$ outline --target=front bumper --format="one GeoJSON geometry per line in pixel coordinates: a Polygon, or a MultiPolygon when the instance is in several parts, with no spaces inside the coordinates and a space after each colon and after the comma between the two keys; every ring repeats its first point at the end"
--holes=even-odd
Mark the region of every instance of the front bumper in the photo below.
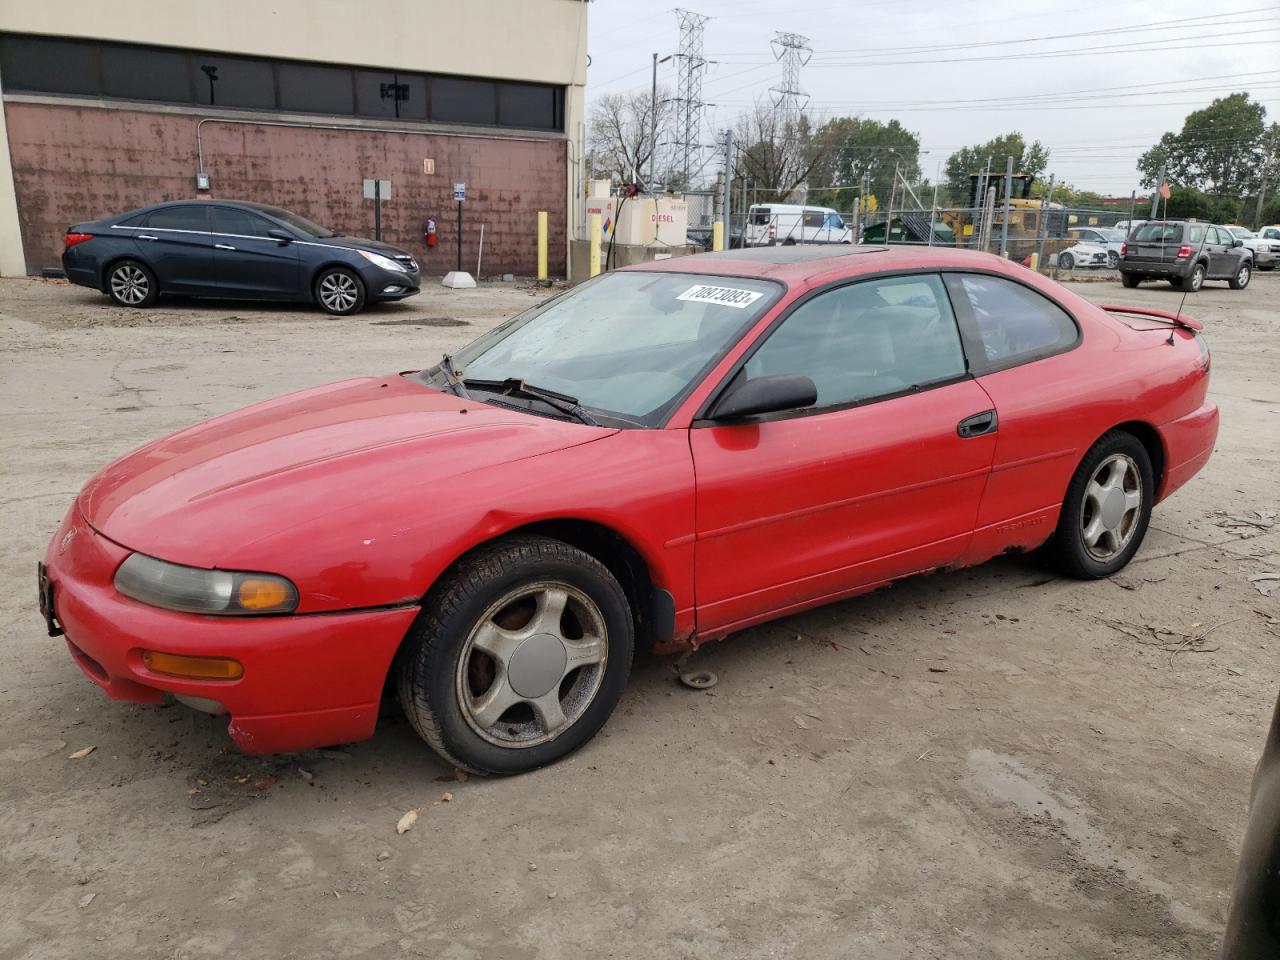
{"type": "Polygon", "coordinates": [[[370,266],[361,271],[366,288],[366,302],[380,302],[400,300],[414,295],[420,292],[420,273],[394,271],[370,266]]]}
{"type": "Polygon", "coordinates": [[[222,617],[189,615],[147,606],[120,595],[112,585],[116,568],[132,552],[92,530],[74,504],[47,550],[44,572],[51,592],[50,629],[62,628],[72,657],[86,675],[114,700],[159,704],[166,693],[220,704],[229,715],[228,734],[246,754],[277,753],[366,739],[373,733],[384,682],[396,650],[418,611],[417,606],[281,617],[222,617]],[[244,666],[243,676],[233,681],[191,680],[153,673],[141,661],[143,648],[191,656],[233,657],[244,666]]]}

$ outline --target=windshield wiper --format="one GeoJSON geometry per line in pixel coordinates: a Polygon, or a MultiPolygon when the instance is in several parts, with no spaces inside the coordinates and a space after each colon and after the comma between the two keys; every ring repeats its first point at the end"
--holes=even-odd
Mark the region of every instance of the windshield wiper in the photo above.
{"type": "Polygon", "coordinates": [[[599,422],[580,405],[577,398],[528,384],[518,378],[513,377],[502,380],[467,379],[461,382],[472,387],[504,394],[510,396],[520,396],[541,401],[554,408],[573,417],[586,425],[599,426],[599,422]]]}
{"type": "Polygon", "coordinates": [[[442,354],[442,361],[440,365],[440,369],[444,375],[446,385],[452,393],[464,399],[471,399],[450,354],[442,354]]]}

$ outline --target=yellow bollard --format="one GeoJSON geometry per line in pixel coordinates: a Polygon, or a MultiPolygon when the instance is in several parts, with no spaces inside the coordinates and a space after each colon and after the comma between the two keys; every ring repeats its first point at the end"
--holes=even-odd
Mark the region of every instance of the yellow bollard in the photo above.
{"type": "Polygon", "coordinates": [[[546,283],[548,279],[548,216],[546,211],[538,211],[537,216],[537,278],[540,283],[546,283]]]}
{"type": "Polygon", "coordinates": [[[1039,267],[1039,256],[1038,252],[1032,252],[1030,259],[1030,269],[1033,271],[1038,271],[1039,267]]]}
{"type": "Polygon", "coordinates": [[[724,250],[724,242],[723,221],[717,220],[713,223],[712,246],[712,250],[718,252],[724,250]]]}
{"type": "Polygon", "coordinates": [[[601,271],[601,213],[593,213],[590,217],[589,230],[590,234],[589,243],[589,277],[596,277],[601,271]]]}

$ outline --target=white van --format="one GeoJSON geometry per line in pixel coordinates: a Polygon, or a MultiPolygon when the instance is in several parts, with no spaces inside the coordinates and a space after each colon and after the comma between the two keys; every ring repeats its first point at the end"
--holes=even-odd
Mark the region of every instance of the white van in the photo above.
{"type": "Polygon", "coordinates": [[[748,212],[744,241],[746,246],[762,246],[804,244],[848,244],[853,242],[852,230],[844,222],[840,214],[830,208],[805,206],[790,204],[751,205],[748,212]]]}

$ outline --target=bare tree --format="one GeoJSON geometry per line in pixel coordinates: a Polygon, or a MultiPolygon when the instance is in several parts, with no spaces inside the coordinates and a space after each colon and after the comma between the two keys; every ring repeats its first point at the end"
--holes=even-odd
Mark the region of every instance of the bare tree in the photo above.
{"type": "Polygon", "coordinates": [[[782,202],[806,182],[816,166],[828,163],[836,145],[830,138],[816,136],[809,118],[802,114],[795,122],[789,122],[783,112],[776,109],[773,104],[757,99],[753,107],[738,117],[734,125],[735,138],[739,148],[737,176],[746,178],[755,188],[753,196],[759,202],[782,202]]]}
{"type": "MultiPolygon", "coordinates": [[[[653,188],[647,182],[654,152],[653,131],[653,97],[650,90],[604,95],[593,104],[589,115],[587,140],[593,170],[627,182],[635,181],[648,190],[653,188]]],[[[657,92],[657,133],[660,141],[669,113],[669,100],[666,92],[660,87],[657,92]]]]}

